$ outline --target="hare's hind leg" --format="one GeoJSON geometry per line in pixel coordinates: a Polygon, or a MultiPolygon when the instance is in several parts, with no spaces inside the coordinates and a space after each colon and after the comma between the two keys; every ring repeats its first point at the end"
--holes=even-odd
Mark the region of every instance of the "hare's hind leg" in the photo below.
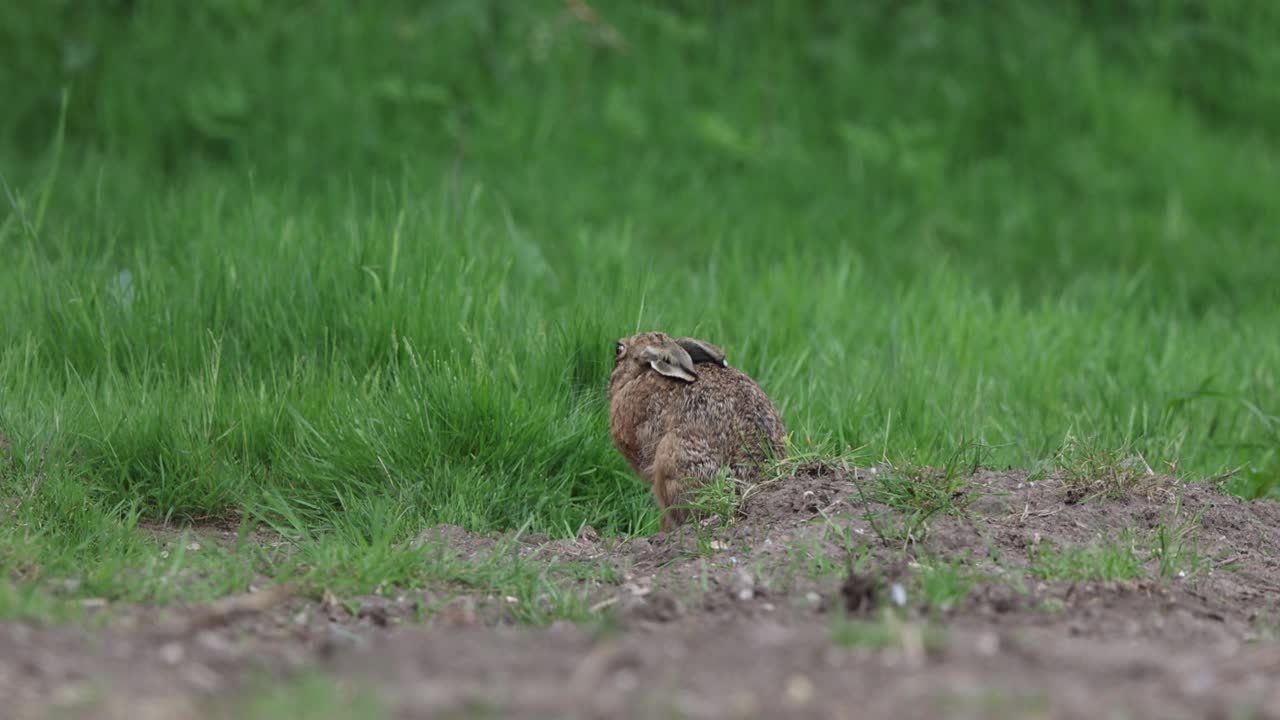
{"type": "Polygon", "coordinates": [[[690,515],[691,490],[715,475],[718,465],[711,457],[706,444],[690,438],[679,437],[674,434],[668,434],[662,438],[657,447],[653,469],[654,486],[659,506],[663,511],[661,530],[668,531],[686,522],[690,515]]]}
{"type": "Polygon", "coordinates": [[[681,478],[673,474],[669,476],[657,476],[663,479],[655,481],[655,487],[658,491],[659,506],[663,511],[661,519],[660,528],[663,532],[669,531],[685,523],[689,518],[691,510],[688,504],[690,499],[688,490],[696,484],[691,479],[681,478]]]}

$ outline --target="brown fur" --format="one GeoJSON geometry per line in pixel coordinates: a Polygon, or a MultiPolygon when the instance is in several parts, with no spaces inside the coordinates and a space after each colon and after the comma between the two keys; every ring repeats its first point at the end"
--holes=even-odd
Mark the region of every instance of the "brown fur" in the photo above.
{"type": "Polygon", "coordinates": [[[609,384],[610,430],[613,441],[635,472],[653,487],[660,507],[664,510],[662,527],[665,531],[687,520],[687,510],[671,507],[686,501],[688,491],[724,467],[738,480],[753,480],[757,466],[768,456],[782,459],[784,428],[776,407],[750,377],[725,363],[723,352],[709,343],[689,338],[673,339],[661,332],[647,332],[619,340],[619,350],[609,384]]]}

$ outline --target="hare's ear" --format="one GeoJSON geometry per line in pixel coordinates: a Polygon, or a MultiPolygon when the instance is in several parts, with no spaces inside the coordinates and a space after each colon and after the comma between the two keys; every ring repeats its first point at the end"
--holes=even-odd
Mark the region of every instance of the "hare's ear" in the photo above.
{"type": "Polygon", "coordinates": [[[694,363],[687,351],[678,344],[668,342],[660,345],[650,345],[645,347],[638,356],[638,360],[649,365],[652,369],[665,376],[680,379],[690,383],[698,379],[693,367],[694,363]]]}
{"type": "Polygon", "coordinates": [[[694,363],[711,363],[727,368],[724,351],[718,347],[706,341],[688,337],[683,337],[676,340],[677,344],[683,348],[690,356],[694,363]]]}

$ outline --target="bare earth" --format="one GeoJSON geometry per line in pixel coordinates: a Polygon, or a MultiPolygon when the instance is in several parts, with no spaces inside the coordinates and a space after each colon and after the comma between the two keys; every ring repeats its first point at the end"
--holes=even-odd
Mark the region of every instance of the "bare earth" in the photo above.
{"type": "Polygon", "coordinates": [[[938,514],[904,538],[902,518],[867,500],[876,484],[872,473],[814,465],[749,496],[739,517],[725,527],[688,528],[680,535],[614,542],[585,531],[576,541],[482,537],[451,527],[432,528],[421,538],[479,558],[496,551],[520,554],[530,562],[607,564],[616,568],[616,581],[567,580],[588,593],[600,622],[532,627],[512,624],[509,599],[444,589],[365,598],[286,598],[276,605],[262,588],[229,611],[116,609],[102,628],[0,625],[0,704],[5,718],[244,718],[244,697],[298,677],[317,675],[339,696],[370,694],[394,717],[981,718],[1280,718],[1280,504],[1264,501],[1245,503],[1201,484],[1165,485],[1128,499],[1097,498],[1077,503],[1055,478],[1030,484],[1023,473],[982,471],[967,480],[968,513],[938,514]],[[1149,580],[1041,582],[1028,567],[1035,549],[1114,540],[1127,530],[1141,549],[1149,580]],[[929,567],[960,558],[977,579],[970,592],[951,606],[926,606],[921,578],[929,567]],[[1179,564],[1164,574],[1147,555],[1148,538],[1161,526],[1178,532],[1179,564]],[[847,548],[863,546],[861,563],[850,573],[847,548]]]}

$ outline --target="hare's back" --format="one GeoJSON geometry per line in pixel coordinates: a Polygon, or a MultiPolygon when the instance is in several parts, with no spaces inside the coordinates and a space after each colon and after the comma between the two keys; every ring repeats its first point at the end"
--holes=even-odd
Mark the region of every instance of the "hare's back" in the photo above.
{"type": "Polygon", "coordinates": [[[735,368],[710,365],[698,365],[698,380],[684,386],[682,396],[682,415],[687,422],[701,422],[711,427],[732,428],[740,432],[754,432],[762,430],[772,439],[780,439],[783,431],[778,411],[763,390],[746,374],[735,368]]]}

